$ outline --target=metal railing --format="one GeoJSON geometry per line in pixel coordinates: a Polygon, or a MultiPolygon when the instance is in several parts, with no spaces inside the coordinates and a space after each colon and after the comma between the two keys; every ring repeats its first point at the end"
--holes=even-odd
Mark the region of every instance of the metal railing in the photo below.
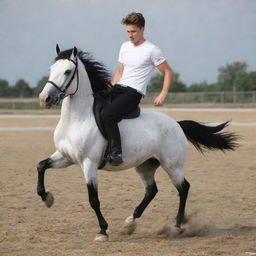
{"type": "MultiPolygon", "coordinates": [[[[234,104],[241,103],[256,103],[256,91],[243,91],[235,92],[231,91],[228,91],[224,92],[195,92],[173,93],[169,93],[166,99],[166,104],[189,104],[206,103],[210,103],[223,104],[230,103],[234,104]]],[[[146,97],[143,99],[142,103],[147,104],[152,104],[153,99],[159,94],[157,93],[148,93],[146,97]]]]}
{"type": "MultiPolygon", "coordinates": [[[[178,104],[176,105],[183,104],[206,104],[210,103],[215,104],[245,104],[256,103],[256,91],[239,91],[235,92],[231,91],[224,92],[192,92],[178,93],[170,92],[166,99],[166,104],[178,104]]],[[[24,110],[37,109],[41,109],[38,99],[4,99],[0,99],[0,109],[24,110]]],[[[153,104],[154,99],[159,93],[148,93],[145,98],[144,97],[141,104],[153,104]]],[[[56,109],[61,108],[59,107],[53,107],[56,109]]]]}

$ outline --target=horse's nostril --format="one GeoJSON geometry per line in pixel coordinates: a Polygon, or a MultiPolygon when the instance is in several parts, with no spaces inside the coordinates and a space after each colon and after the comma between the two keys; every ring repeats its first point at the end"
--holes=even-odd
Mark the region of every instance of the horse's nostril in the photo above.
{"type": "Polygon", "coordinates": [[[50,95],[49,97],[48,95],[45,101],[47,103],[49,103],[51,99],[50,95]]]}

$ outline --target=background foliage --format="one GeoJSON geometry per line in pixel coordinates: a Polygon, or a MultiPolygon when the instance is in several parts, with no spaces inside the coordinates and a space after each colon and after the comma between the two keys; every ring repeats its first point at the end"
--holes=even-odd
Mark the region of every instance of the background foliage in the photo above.
{"type": "MultiPolygon", "coordinates": [[[[256,91],[256,71],[248,72],[247,69],[247,64],[244,62],[234,62],[218,69],[218,73],[217,82],[210,84],[205,81],[199,83],[195,83],[191,85],[187,85],[180,80],[180,73],[174,72],[173,81],[171,89],[171,92],[205,92],[238,91],[256,91]]],[[[28,82],[23,79],[19,79],[14,85],[10,85],[8,81],[0,79],[0,98],[22,98],[37,97],[42,90],[46,83],[49,77],[45,76],[41,78],[36,86],[30,86],[28,82]]],[[[162,87],[163,79],[163,75],[159,72],[150,79],[148,88],[148,92],[157,92],[161,91],[162,87]]]]}

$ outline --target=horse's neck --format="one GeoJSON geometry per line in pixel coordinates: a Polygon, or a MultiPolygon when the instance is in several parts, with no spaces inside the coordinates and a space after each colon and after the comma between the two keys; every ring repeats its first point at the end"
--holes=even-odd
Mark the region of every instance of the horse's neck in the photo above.
{"type": "MultiPolygon", "coordinates": [[[[61,113],[61,120],[63,123],[63,125],[68,125],[75,124],[75,122],[79,121],[79,122],[83,121],[88,118],[92,118],[91,117],[93,113],[92,111],[93,105],[93,95],[89,79],[87,74],[83,67],[83,65],[80,61],[79,66],[79,86],[77,91],[73,96],[69,96],[64,99],[62,104],[61,113]]],[[[73,82],[76,83],[76,80],[73,82]]]]}

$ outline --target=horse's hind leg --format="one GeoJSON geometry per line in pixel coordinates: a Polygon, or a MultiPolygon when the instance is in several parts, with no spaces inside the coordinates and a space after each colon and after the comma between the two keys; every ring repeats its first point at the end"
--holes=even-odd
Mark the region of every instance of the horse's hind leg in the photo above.
{"type": "Polygon", "coordinates": [[[158,192],[154,177],[156,169],[159,167],[159,162],[155,159],[149,159],[141,165],[136,168],[136,170],[139,175],[140,176],[145,187],[145,193],[144,197],[142,201],[136,208],[133,214],[134,219],[135,218],[139,218],[142,214],[148,205],[152,200],[158,192]]]}
{"type": "Polygon", "coordinates": [[[180,228],[181,224],[185,222],[185,210],[186,202],[188,194],[188,193],[190,186],[189,182],[184,178],[184,179],[181,185],[177,185],[176,187],[179,193],[180,202],[179,203],[179,208],[176,219],[176,227],[180,228]]]}
{"type": "Polygon", "coordinates": [[[156,169],[159,167],[159,162],[155,159],[149,159],[141,165],[136,168],[136,170],[139,175],[140,176],[145,187],[145,194],[143,199],[139,205],[136,208],[132,216],[128,217],[126,220],[126,226],[130,227],[130,228],[127,232],[129,235],[133,232],[135,228],[134,223],[135,225],[135,219],[141,217],[142,214],[148,205],[152,200],[155,196],[158,191],[155,181],[154,177],[156,169]]]}
{"type": "Polygon", "coordinates": [[[44,177],[46,169],[51,168],[63,168],[69,166],[71,163],[57,151],[51,156],[51,157],[44,160],[40,161],[37,168],[38,172],[37,195],[38,194],[45,203],[47,207],[51,207],[53,203],[54,200],[52,195],[50,192],[46,192],[45,189],[44,181],[44,177]]]}
{"type": "Polygon", "coordinates": [[[168,174],[179,193],[179,199],[180,199],[179,203],[179,207],[178,212],[176,218],[176,224],[175,226],[179,228],[181,227],[181,224],[185,222],[185,210],[188,193],[190,186],[189,182],[184,178],[183,173],[183,169],[181,168],[175,167],[177,168],[167,168],[163,167],[164,169],[168,174]]]}

